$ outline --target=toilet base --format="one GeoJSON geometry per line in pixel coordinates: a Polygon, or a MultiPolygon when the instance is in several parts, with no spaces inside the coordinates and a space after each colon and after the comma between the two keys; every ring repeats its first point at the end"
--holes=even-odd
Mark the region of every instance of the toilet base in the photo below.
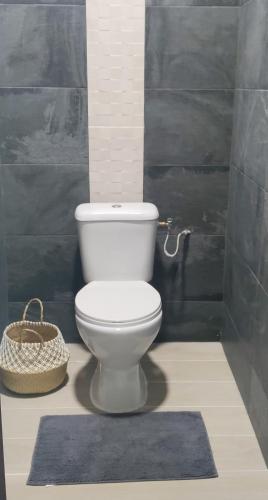
{"type": "Polygon", "coordinates": [[[125,413],[132,412],[144,406],[147,399],[147,382],[144,372],[139,363],[129,368],[117,369],[106,367],[104,363],[98,362],[97,366],[92,379],[90,389],[90,397],[93,404],[100,410],[110,413],[125,413]]]}

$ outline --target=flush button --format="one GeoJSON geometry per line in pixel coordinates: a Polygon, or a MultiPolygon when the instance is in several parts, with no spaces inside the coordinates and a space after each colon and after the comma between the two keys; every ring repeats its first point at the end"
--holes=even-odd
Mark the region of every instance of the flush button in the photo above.
{"type": "Polygon", "coordinates": [[[122,205],[120,204],[116,204],[112,205],[112,208],[122,208],[122,205]]]}

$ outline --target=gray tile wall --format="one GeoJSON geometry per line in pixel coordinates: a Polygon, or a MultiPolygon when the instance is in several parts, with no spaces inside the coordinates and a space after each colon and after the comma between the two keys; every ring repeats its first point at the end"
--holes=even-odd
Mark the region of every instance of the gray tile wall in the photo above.
{"type": "MultiPolygon", "coordinates": [[[[1,47],[0,62],[0,165],[4,205],[6,218],[9,308],[9,319],[13,321],[19,318],[28,299],[35,296],[40,297],[45,303],[45,313],[47,320],[58,323],[67,341],[79,340],[75,327],[73,312],[73,300],[77,291],[82,285],[81,270],[74,218],[74,210],[77,204],[88,201],[88,148],[87,127],[86,48],[85,1],[81,0],[12,1],[0,2],[0,43],[1,47]]],[[[33,318],[38,312],[33,311],[33,318]]]]}
{"type": "Polygon", "coordinates": [[[224,291],[227,320],[223,335],[223,344],[248,410],[265,458],[268,464],[268,435],[267,431],[268,413],[268,265],[267,257],[268,247],[268,199],[267,152],[268,122],[267,118],[268,100],[268,49],[267,45],[268,29],[268,0],[248,0],[241,8],[239,28],[238,53],[233,140],[232,146],[230,188],[227,234],[227,242],[224,291]]]}
{"type": "Polygon", "coordinates": [[[238,2],[248,1],[246,0],[146,0],[147,5],[150,6],[177,6],[175,7],[182,6],[236,6],[241,4],[238,2]]]}
{"type": "Polygon", "coordinates": [[[7,274],[6,251],[5,224],[4,217],[3,192],[3,187],[2,172],[0,168],[0,336],[6,324],[7,320],[7,274]]]}
{"type": "MultiPolygon", "coordinates": [[[[219,340],[222,324],[222,294],[225,222],[227,206],[227,192],[232,126],[233,100],[237,47],[238,1],[196,0],[147,0],[146,19],[145,110],[144,199],[158,205],[162,219],[171,216],[175,218],[177,231],[189,226],[195,231],[185,243],[184,250],[176,260],[172,261],[163,256],[163,232],[159,233],[153,283],[161,293],[164,303],[164,320],[159,340],[219,340]]],[[[174,238],[170,242],[171,247],[175,243],[174,238]]]]}
{"type": "Polygon", "coordinates": [[[85,4],[85,0],[0,0],[0,4],[20,4],[20,5],[24,4],[43,5],[41,4],[52,5],[83,5],[85,4]]]}

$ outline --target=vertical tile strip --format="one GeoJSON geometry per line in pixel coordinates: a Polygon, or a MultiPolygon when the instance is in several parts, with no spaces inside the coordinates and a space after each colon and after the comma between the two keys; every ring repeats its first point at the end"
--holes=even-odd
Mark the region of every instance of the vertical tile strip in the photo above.
{"type": "Polygon", "coordinates": [[[145,0],[87,0],[86,4],[87,12],[87,49],[88,71],[89,131],[90,183],[90,198],[92,202],[127,201],[142,201],[143,195],[143,158],[144,114],[144,55],[145,33],[145,0]]]}

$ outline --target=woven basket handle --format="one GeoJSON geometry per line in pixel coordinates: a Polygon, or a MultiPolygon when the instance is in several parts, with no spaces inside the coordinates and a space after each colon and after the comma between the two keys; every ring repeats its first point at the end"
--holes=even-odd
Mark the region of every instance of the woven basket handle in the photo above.
{"type": "Polygon", "coordinates": [[[20,339],[20,351],[22,348],[22,332],[26,331],[30,332],[34,334],[39,338],[40,342],[39,344],[40,344],[38,351],[32,360],[33,361],[37,358],[38,358],[39,355],[44,346],[44,341],[42,336],[36,331],[32,329],[27,328],[23,328],[23,330],[21,330],[20,339]]]}
{"type": "MultiPolygon", "coordinates": [[[[29,306],[33,303],[36,302],[39,304],[40,308],[40,321],[43,322],[44,316],[44,312],[43,305],[42,301],[38,298],[34,298],[30,300],[25,307],[23,314],[23,318],[22,316],[23,321],[25,321],[29,306]]],[[[37,333],[36,331],[35,333],[37,333]]]]}
{"type": "MultiPolygon", "coordinates": [[[[27,331],[32,333],[36,335],[38,338],[40,342],[41,346],[42,349],[44,342],[42,335],[36,331],[32,329],[27,328],[23,328],[22,332],[27,331]]],[[[22,344],[22,334],[20,337],[20,341],[22,344]]]]}

